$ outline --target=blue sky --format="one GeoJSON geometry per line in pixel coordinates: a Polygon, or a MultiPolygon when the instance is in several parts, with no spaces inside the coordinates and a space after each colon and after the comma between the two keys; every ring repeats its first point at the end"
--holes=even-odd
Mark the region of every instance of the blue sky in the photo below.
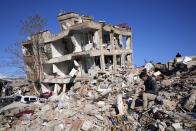
{"type": "MultiPolygon", "coordinates": [[[[9,58],[8,57],[4,50],[8,45],[14,43],[19,40],[23,40],[25,37],[20,32],[20,20],[23,20],[29,16],[38,13],[48,20],[49,30],[54,33],[59,33],[59,25],[57,19],[57,15],[60,10],[71,11],[86,15],[91,15],[97,20],[103,20],[110,24],[128,23],[132,27],[133,35],[134,65],[142,65],[145,59],[148,61],[152,60],[156,62],[160,62],[164,63],[171,59],[179,52],[183,55],[196,55],[196,0],[68,0],[0,0],[0,62],[2,63],[9,58]]],[[[17,69],[13,67],[0,67],[0,74],[16,74],[17,69]]]]}

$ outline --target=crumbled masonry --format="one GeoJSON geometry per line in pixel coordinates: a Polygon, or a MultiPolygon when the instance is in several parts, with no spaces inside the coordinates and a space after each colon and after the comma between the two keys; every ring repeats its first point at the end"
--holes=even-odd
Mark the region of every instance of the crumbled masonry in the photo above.
{"type": "Polygon", "coordinates": [[[27,79],[36,85],[36,83],[40,85],[43,91],[47,88],[54,88],[54,90],[64,87],[69,86],[69,83],[75,83],[76,81],[87,80],[91,81],[99,71],[103,71],[113,68],[115,71],[118,67],[125,66],[132,67],[132,33],[131,29],[128,25],[124,24],[116,25],[107,24],[102,21],[97,22],[93,20],[93,18],[89,16],[85,16],[72,12],[68,13],[60,13],[58,16],[61,31],[57,35],[52,34],[48,31],[44,31],[37,34],[33,35],[26,41],[22,43],[22,47],[24,59],[26,65],[27,79]]]}
{"type": "Polygon", "coordinates": [[[196,131],[196,56],[186,56],[184,57],[179,54],[172,60],[165,64],[151,62],[139,67],[134,67],[132,63],[132,33],[130,27],[126,24],[121,24],[114,26],[107,24],[103,21],[95,22],[92,17],[80,15],[76,13],[71,12],[69,13],[63,13],[59,14],[58,18],[60,25],[61,31],[58,35],[53,35],[48,31],[44,31],[34,35],[24,42],[22,47],[27,71],[27,80],[20,79],[12,80],[4,79],[0,80],[0,131],[91,131],[180,131],[184,130],[189,131],[196,131]],[[148,75],[153,77],[154,83],[158,85],[158,94],[155,100],[148,100],[147,104],[147,108],[143,109],[143,93],[145,90],[144,82],[140,79],[139,74],[145,69],[148,75]]]}
{"type": "MultiPolygon", "coordinates": [[[[196,63],[196,57],[192,57],[191,61],[184,63],[189,68],[184,69],[180,68],[176,65],[169,69],[168,68],[168,64],[159,64],[151,63],[151,68],[148,68],[148,74],[157,77],[153,75],[158,71],[164,75],[164,80],[158,81],[160,87],[159,96],[156,101],[149,101],[147,110],[142,110],[142,100],[140,95],[134,95],[139,92],[140,92],[143,87],[143,82],[138,77],[139,73],[146,67],[132,68],[126,68],[128,67],[118,68],[116,71],[112,70],[97,73],[95,78],[90,81],[85,80],[76,82],[75,84],[70,85],[70,88],[63,91],[52,91],[52,95],[46,92],[41,94],[38,101],[30,101],[26,104],[21,101],[15,101],[5,106],[0,109],[0,130],[12,130],[16,131],[31,130],[42,130],[49,131],[47,130],[62,131],[77,131],[81,130],[86,131],[104,131],[102,130],[109,131],[132,131],[155,130],[166,131],[189,130],[191,131],[196,129],[196,103],[195,99],[196,93],[196,63]],[[130,105],[135,96],[137,99],[133,110],[130,105]]],[[[33,87],[29,87],[29,93],[22,89],[28,85],[20,82],[17,89],[13,87],[15,95],[18,95],[18,90],[22,88],[21,95],[24,96],[33,96],[34,94],[33,87]]],[[[3,102],[3,98],[1,96],[1,102],[3,102]]]]}

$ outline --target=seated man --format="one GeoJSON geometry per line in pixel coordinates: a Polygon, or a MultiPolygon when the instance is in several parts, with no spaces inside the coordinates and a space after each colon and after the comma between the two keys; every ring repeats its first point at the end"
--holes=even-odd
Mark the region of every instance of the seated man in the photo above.
{"type": "Polygon", "coordinates": [[[157,84],[155,78],[152,77],[147,75],[146,72],[141,72],[139,76],[141,80],[142,79],[144,81],[145,89],[143,95],[143,106],[145,111],[147,108],[148,100],[155,100],[155,99],[158,94],[158,89],[157,84]]]}

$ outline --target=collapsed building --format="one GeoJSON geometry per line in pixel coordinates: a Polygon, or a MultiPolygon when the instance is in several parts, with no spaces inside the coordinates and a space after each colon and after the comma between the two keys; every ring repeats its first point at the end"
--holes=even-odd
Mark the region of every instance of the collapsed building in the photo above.
{"type": "Polygon", "coordinates": [[[26,80],[16,80],[7,85],[4,81],[0,82],[1,86],[5,89],[9,86],[14,88],[10,96],[0,97],[0,130],[12,130],[16,131],[31,130],[71,131],[111,131],[137,131],[148,130],[146,131],[156,130],[163,131],[196,130],[196,56],[182,56],[178,54],[174,59],[165,64],[150,62],[141,67],[132,68],[132,56],[131,29],[126,25],[120,25],[116,26],[106,25],[103,21],[95,23],[91,17],[81,16],[75,13],[63,13],[58,16],[61,28],[61,32],[57,35],[53,35],[48,31],[39,32],[24,42],[22,47],[27,70],[27,79],[35,84],[38,83],[42,89],[42,93],[38,94],[26,80]],[[140,73],[144,71],[155,80],[159,91],[155,100],[148,100],[147,110],[143,108],[144,102],[143,96],[144,92],[144,81],[139,77],[140,73]],[[65,91],[70,86],[70,90],[65,91]]]}
{"type": "Polygon", "coordinates": [[[66,86],[77,81],[93,79],[98,72],[103,72],[109,69],[115,72],[118,66],[125,67],[132,67],[132,35],[131,28],[126,25],[122,25],[115,26],[107,24],[103,21],[98,21],[100,22],[93,21],[93,18],[89,16],[81,16],[76,13],[71,12],[69,13],[62,13],[57,16],[59,21],[61,32],[55,35],[48,31],[40,32],[34,35],[22,44],[24,59],[26,65],[27,79],[32,82],[40,84],[42,91],[53,90],[66,89],[66,86]]]}

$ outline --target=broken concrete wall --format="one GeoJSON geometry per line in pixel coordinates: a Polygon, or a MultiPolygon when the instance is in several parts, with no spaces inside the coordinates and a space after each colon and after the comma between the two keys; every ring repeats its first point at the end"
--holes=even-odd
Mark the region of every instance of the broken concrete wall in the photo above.
{"type": "Polygon", "coordinates": [[[110,68],[111,69],[112,64],[113,66],[113,56],[111,55],[106,55],[104,56],[105,62],[105,68],[108,69],[110,68]]]}
{"type": "Polygon", "coordinates": [[[122,59],[121,55],[117,55],[116,57],[117,65],[120,65],[118,66],[122,65],[121,57],[122,59]]]}
{"type": "Polygon", "coordinates": [[[64,41],[63,42],[65,45],[65,54],[70,54],[74,52],[75,47],[71,39],[72,38],[66,38],[62,40],[64,41]]]}
{"type": "Polygon", "coordinates": [[[60,40],[57,41],[53,43],[51,43],[52,55],[53,58],[57,57],[61,57],[61,56],[65,55],[65,44],[60,40]]]}
{"type": "Polygon", "coordinates": [[[50,89],[48,83],[41,83],[41,90],[43,93],[52,91],[52,89],[50,89]]]}
{"type": "Polygon", "coordinates": [[[59,62],[61,63],[57,63],[53,64],[53,73],[56,73],[58,75],[56,76],[65,77],[67,74],[68,76],[69,70],[69,68],[67,63],[69,62],[59,62]]]}
{"type": "Polygon", "coordinates": [[[77,23],[81,23],[82,22],[80,18],[79,19],[79,14],[75,13],[65,13],[67,14],[63,13],[61,13],[58,15],[58,19],[61,27],[61,30],[65,30],[66,28],[64,27],[69,27],[77,23]]]}
{"type": "Polygon", "coordinates": [[[126,49],[132,49],[132,43],[131,36],[127,36],[126,39],[126,49]]]}
{"type": "Polygon", "coordinates": [[[119,36],[118,34],[114,34],[114,45],[115,49],[118,49],[122,47],[122,45],[120,45],[119,36]]]}
{"type": "Polygon", "coordinates": [[[94,43],[94,47],[97,49],[101,48],[100,47],[99,43],[100,43],[99,35],[98,31],[95,31],[93,39],[94,43]]]}
{"type": "MultiPolygon", "coordinates": [[[[40,32],[38,33],[42,35],[43,41],[41,37],[39,41],[34,41],[37,47],[38,51],[34,50],[32,52],[36,54],[35,58],[31,58],[35,61],[34,67],[37,67],[33,70],[28,70],[28,79],[33,75],[35,79],[29,79],[33,81],[36,79],[38,81],[53,83],[68,83],[74,81],[74,79],[84,79],[82,78],[90,79],[90,77],[94,77],[98,71],[104,71],[107,69],[115,69],[115,71],[117,67],[123,66],[128,64],[131,65],[132,59],[131,33],[130,28],[123,28],[107,24],[104,22],[99,22],[93,21],[92,17],[86,16],[79,16],[79,14],[71,12],[73,13],[63,13],[60,15],[58,17],[61,28],[61,32],[57,34],[52,34],[48,31],[40,32]],[[125,42],[123,40],[124,37],[126,37],[127,48],[125,49],[122,48],[125,42]],[[79,63],[78,67],[74,67],[74,59],[79,63]],[[65,79],[60,80],[61,76],[65,79]],[[37,55],[39,51],[41,55],[37,55]]],[[[23,48],[24,52],[30,51],[30,49],[24,49],[23,48]]],[[[28,66],[27,58],[25,62],[28,66]]],[[[29,44],[27,40],[27,43],[23,45],[29,44]]]]}
{"type": "Polygon", "coordinates": [[[96,70],[94,70],[96,65],[95,66],[95,61],[93,57],[92,58],[87,56],[83,57],[79,60],[79,62],[81,65],[81,71],[80,69],[81,73],[80,75],[83,76],[87,76],[89,75],[87,74],[92,75],[88,73],[91,72],[91,74],[93,70],[94,71],[96,72],[96,70]]]}
{"type": "Polygon", "coordinates": [[[105,49],[110,49],[110,51],[112,47],[110,39],[110,32],[103,31],[102,35],[104,36],[102,36],[103,40],[103,45],[105,49]]]}
{"type": "Polygon", "coordinates": [[[43,70],[44,76],[52,75],[53,71],[53,67],[52,64],[44,64],[43,66],[43,70]]]}
{"type": "Polygon", "coordinates": [[[83,31],[85,32],[77,33],[76,33],[73,35],[71,37],[72,42],[75,48],[74,52],[88,51],[89,50],[94,46],[98,46],[92,42],[95,42],[93,41],[93,37],[94,33],[90,31],[87,32],[83,31]]]}
{"type": "Polygon", "coordinates": [[[86,65],[87,73],[89,70],[90,68],[91,70],[92,66],[95,66],[95,61],[93,57],[85,57],[86,65]]]}
{"type": "Polygon", "coordinates": [[[72,43],[74,44],[74,52],[81,52],[82,50],[82,45],[81,40],[82,42],[80,35],[78,34],[73,34],[75,35],[71,36],[72,43]]]}

